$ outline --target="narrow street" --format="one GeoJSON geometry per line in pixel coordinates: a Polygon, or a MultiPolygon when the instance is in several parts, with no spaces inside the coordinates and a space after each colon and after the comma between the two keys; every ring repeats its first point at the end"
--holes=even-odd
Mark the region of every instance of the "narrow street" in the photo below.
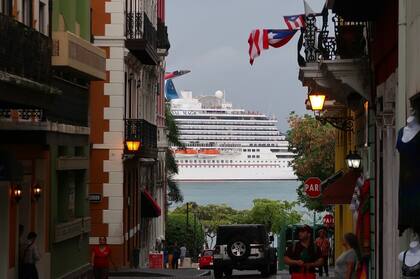
{"type": "MultiPolygon", "coordinates": [[[[199,274],[195,271],[190,269],[180,270],[176,272],[170,276],[157,276],[156,274],[148,276],[145,274],[141,274],[143,275],[137,277],[133,276],[119,277],[121,276],[109,277],[112,279],[123,279],[138,278],[161,279],[167,278],[178,279],[189,279],[194,278],[211,279],[215,279],[212,270],[210,275],[198,276],[199,275],[193,276],[194,273],[199,274]]],[[[234,279],[237,278],[263,278],[258,271],[241,271],[235,270],[230,278],[234,279]]],[[[279,271],[276,276],[271,276],[266,278],[273,279],[290,279],[291,277],[287,271],[279,271]]],[[[330,275],[330,277],[318,277],[318,279],[336,278],[330,275]]],[[[156,272],[159,273],[159,270],[156,272]]],[[[169,270],[165,270],[166,272],[169,270]]]]}
{"type": "Polygon", "coordinates": [[[299,0],[295,1],[253,0],[204,1],[188,0],[0,0],[0,279],[216,278],[332,278],[377,279],[420,278],[420,0],[299,0]],[[329,277],[317,276],[322,271],[329,271],[329,277]]]}

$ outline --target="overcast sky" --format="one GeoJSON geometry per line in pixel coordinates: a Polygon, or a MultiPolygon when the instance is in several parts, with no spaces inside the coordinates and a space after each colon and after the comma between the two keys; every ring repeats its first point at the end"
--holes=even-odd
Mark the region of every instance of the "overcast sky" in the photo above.
{"type": "MultiPolygon", "coordinates": [[[[167,60],[167,71],[182,69],[189,69],[191,73],[173,81],[178,91],[185,90],[192,90],[194,95],[212,94],[217,90],[222,90],[226,92],[226,99],[232,102],[234,106],[275,115],[279,121],[279,128],[283,133],[288,129],[287,118],[290,111],[295,111],[300,114],[306,113],[304,105],[306,90],[298,79],[297,48],[298,32],[288,44],[278,49],[272,48],[263,52],[261,56],[255,59],[253,67],[249,64],[248,47],[247,41],[250,31],[257,28],[286,28],[282,16],[303,13],[303,0],[166,0],[166,20],[171,46],[167,60]]],[[[306,0],[315,11],[321,11],[323,4],[326,0],[306,0]]]]}

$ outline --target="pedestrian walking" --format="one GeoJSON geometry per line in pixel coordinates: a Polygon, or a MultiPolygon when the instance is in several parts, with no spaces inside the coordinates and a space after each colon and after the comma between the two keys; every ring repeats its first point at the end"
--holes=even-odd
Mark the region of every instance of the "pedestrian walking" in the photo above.
{"type": "Polygon", "coordinates": [[[35,242],[36,242],[37,234],[34,232],[30,232],[27,237],[27,240],[24,247],[22,254],[22,265],[23,263],[22,278],[25,279],[38,279],[38,272],[36,266],[36,262],[40,261],[40,256],[38,248],[35,242]]]}
{"type": "Polygon", "coordinates": [[[180,260],[181,266],[182,268],[184,264],[184,260],[185,258],[187,253],[187,249],[184,243],[180,248],[180,260]]]}
{"type": "Polygon", "coordinates": [[[315,243],[318,248],[321,252],[324,261],[323,265],[319,267],[319,275],[323,277],[324,270],[327,277],[329,276],[328,263],[329,254],[330,246],[329,239],[328,241],[326,230],[322,228],[319,232],[319,236],[316,240],[315,243]]]}
{"type": "Polygon", "coordinates": [[[313,240],[312,234],[313,232],[311,227],[305,224],[299,231],[299,241],[296,243],[291,245],[286,251],[284,259],[285,263],[290,266],[291,279],[316,279],[316,268],[322,266],[324,261],[321,252],[315,244],[313,240]]]}
{"type": "Polygon", "coordinates": [[[343,244],[345,251],[337,258],[335,266],[335,274],[336,278],[341,279],[353,279],[357,278],[357,273],[359,265],[360,266],[362,258],[361,251],[358,240],[355,234],[351,233],[344,234],[343,244]]]}
{"type": "Polygon", "coordinates": [[[168,268],[169,252],[167,245],[167,242],[164,240],[162,240],[163,259],[164,264],[164,268],[166,269],[168,268]]]}
{"type": "Polygon", "coordinates": [[[178,262],[180,258],[180,248],[177,246],[177,242],[175,242],[173,246],[173,256],[172,263],[173,269],[178,269],[178,262]]]}
{"type": "Polygon", "coordinates": [[[110,262],[116,269],[116,267],[112,260],[111,255],[111,250],[109,246],[106,242],[106,238],[104,237],[100,237],[99,240],[99,245],[94,246],[91,257],[91,262],[93,266],[94,278],[97,279],[107,279],[109,276],[109,270],[110,262]]]}

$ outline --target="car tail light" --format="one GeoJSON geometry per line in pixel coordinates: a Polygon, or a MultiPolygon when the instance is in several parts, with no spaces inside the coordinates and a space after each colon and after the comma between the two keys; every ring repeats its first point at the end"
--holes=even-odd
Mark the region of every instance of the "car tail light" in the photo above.
{"type": "Polygon", "coordinates": [[[221,246],[217,245],[215,247],[215,254],[219,254],[220,252],[220,247],[221,246]]]}

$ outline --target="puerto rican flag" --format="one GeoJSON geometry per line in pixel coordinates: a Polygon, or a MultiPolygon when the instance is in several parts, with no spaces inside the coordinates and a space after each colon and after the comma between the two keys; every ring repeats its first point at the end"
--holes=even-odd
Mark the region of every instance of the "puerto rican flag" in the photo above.
{"type": "Polygon", "coordinates": [[[298,30],[276,29],[256,29],[251,32],[248,39],[249,47],[250,64],[252,65],[255,58],[260,56],[262,50],[267,49],[271,46],[272,47],[277,48],[281,47],[290,41],[291,39],[298,30]]]}
{"type": "Polygon", "coordinates": [[[301,28],[305,27],[305,20],[303,15],[294,15],[290,16],[284,16],[284,20],[290,31],[291,30],[297,30],[301,28]]]}

